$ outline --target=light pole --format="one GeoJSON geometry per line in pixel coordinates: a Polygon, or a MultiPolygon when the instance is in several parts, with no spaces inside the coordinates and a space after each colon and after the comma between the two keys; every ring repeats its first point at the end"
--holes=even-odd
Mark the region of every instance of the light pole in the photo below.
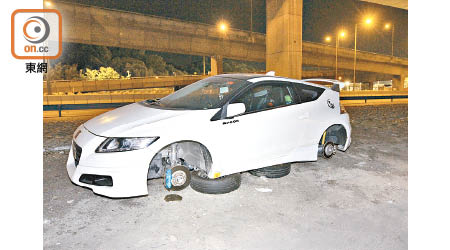
{"type": "Polygon", "coordinates": [[[338,53],[339,41],[341,37],[344,38],[345,36],[345,32],[343,31],[341,31],[337,33],[336,38],[336,56],[335,61],[336,59],[335,68],[335,76],[337,80],[338,78],[338,53]]]}
{"type": "Polygon", "coordinates": [[[205,56],[203,56],[203,75],[206,75],[205,64],[205,56]]]}
{"type": "MultiPolygon", "coordinates": [[[[357,35],[358,23],[355,23],[354,42],[354,65],[353,70],[354,68],[353,77],[353,83],[356,83],[356,67],[357,49],[357,35]]],[[[372,19],[370,18],[366,18],[364,22],[366,25],[370,25],[372,23],[372,19]]]]}
{"type": "Polygon", "coordinates": [[[384,27],[385,30],[389,30],[390,28],[391,32],[391,55],[393,58],[394,54],[394,36],[395,26],[396,25],[392,24],[392,28],[391,29],[391,25],[390,23],[386,23],[384,27]]]}
{"type": "Polygon", "coordinates": [[[253,9],[252,5],[253,6],[252,2],[254,1],[250,0],[250,31],[252,35],[253,27],[253,9]]]}
{"type": "Polygon", "coordinates": [[[354,68],[353,77],[353,83],[357,82],[356,81],[356,58],[357,42],[357,24],[358,26],[357,22],[355,25],[354,40],[354,65],[353,70],[354,68]]]}
{"type": "Polygon", "coordinates": [[[223,60],[222,56],[226,49],[225,47],[226,47],[225,39],[229,28],[228,24],[224,19],[217,24],[218,31],[222,41],[222,45],[217,51],[216,55],[211,57],[211,74],[214,75],[218,74],[222,74],[223,70],[223,60]]]}

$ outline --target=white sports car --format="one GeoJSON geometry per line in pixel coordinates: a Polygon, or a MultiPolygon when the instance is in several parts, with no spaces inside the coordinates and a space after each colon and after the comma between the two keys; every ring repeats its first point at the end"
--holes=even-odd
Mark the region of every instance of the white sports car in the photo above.
{"type": "Polygon", "coordinates": [[[231,192],[240,186],[240,172],[248,171],[254,175],[276,178],[289,174],[291,162],[316,161],[318,156],[329,158],[338,150],[345,151],[351,143],[351,128],[348,114],[340,107],[339,92],[341,82],[320,79],[298,80],[267,75],[247,74],[225,74],[204,79],[187,86],[159,100],[149,100],[131,104],[108,112],[91,119],[77,128],[73,136],[73,141],[67,164],[68,175],[74,184],[92,189],[94,193],[110,197],[126,197],[148,195],[147,179],[163,177],[165,187],[170,190],[180,190],[189,185],[196,191],[214,194],[231,192]],[[331,88],[312,82],[331,84],[331,88]]]}

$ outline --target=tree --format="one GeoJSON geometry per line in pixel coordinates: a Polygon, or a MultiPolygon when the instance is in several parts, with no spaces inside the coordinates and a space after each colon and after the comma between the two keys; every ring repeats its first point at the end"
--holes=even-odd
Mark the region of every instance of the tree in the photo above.
{"type": "Polygon", "coordinates": [[[127,71],[130,71],[132,77],[139,76],[146,76],[147,72],[147,67],[146,67],[144,62],[138,59],[129,57],[116,57],[111,60],[111,64],[110,65],[115,69],[122,75],[127,75],[127,71]]]}
{"type": "Polygon", "coordinates": [[[44,80],[47,80],[48,77],[50,77],[50,80],[76,80],[81,79],[81,77],[79,73],[77,68],[77,64],[69,65],[64,65],[61,63],[59,63],[55,65],[48,69],[48,73],[44,75],[44,80]]]}
{"type": "Polygon", "coordinates": [[[131,62],[127,62],[124,67],[124,69],[126,72],[130,72],[132,78],[133,77],[143,77],[147,76],[147,69],[144,62],[140,61],[136,59],[136,61],[129,63],[131,62]]]}
{"type": "Polygon", "coordinates": [[[248,73],[253,73],[259,71],[264,71],[264,69],[258,65],[253,66],[252,63],[248,62],[244,62],[231,60],[224,60],[223,63],[223,68],[224,72],[229,72],[248,73]]]}
{"type": "Polygon", "coordinates": [[[93,45],[70,43],[64,43],[64,52],[60,58],[51,61],[51,67],[57,67],[61,71],[55,74],[55,78],[60,79],[80,77],[77,71],[83,69],[86,73],[86,69],[100,69],[100,67],[113,67],[120,75],[125,76],[130,72],[131,76],[135,77],[140,76],[186,74],[186,71],[201,72],[201,69],[195,69],[191,66],[184,68],[184,65],[191,65],[192,63],[183,62],[179,65],[176,63],[181,60],[179,55],[175,56],[167,53],[162,53],[164,57],[157,55],[153,52],[144,50],[109,47],[93,45]],[[77,69],[70,69],[71,73],[63,73],[65,65],[77,65],[77,69]],[[168,64],[164,58],[168,58],[168,60],[172,60],[172,64],[168,64]]]}
{"type": "Polygon", "coordinates": [[[173,65],[169,64],[166,66],[167,72],[168,70],[168,75],[182,75],[186,74],[186,72],[176,69],[173,65]]]}
{"type": "Polygon", "coordinates": [[[168,74],[168,70],[166,69],[167,65],[163,58],[161,56],[155,55],[148,55],[145,59],[145,63],[148,68],[152,70],[155,75],[166,75],[168,74]]]}
{"type": "Polygon", "coordinates": [[[90,80],[99,80],[114,79],[118,79],[120,78],[120,74],[116,72],[113,68],[109,67],[106,68],[101,66],[99,70],[94,69],[92,70],[88,68],[86,70],[85,75],[85,79],[90,80]]]}
{"type": "Polygon", "coordinates": [[[112,57],[112,53],[107,47],[103,46],[92,45],[80,44],[68,43],[64,43],[64,52],[60,58],[54,61],[55,64],[59,63],[72,65],[77,63],[78,69],[89,68],[98,68],[102,66],[108,66],[110,62],[112,57]]]}

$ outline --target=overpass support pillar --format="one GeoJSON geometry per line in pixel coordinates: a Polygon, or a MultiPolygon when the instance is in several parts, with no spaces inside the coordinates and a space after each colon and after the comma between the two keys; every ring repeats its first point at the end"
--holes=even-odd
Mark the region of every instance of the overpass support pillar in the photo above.
{"type": "Polygon", "coordinates": [[[266,71],[275,71],[276,75],[293,78],[301,79],[302,67],[302,14],[303,0],[266,0],[266,71]]]}
{"type": "Polygon", "coordinates": [[[222,56],[218,56],[218,55],[216,56],[211,56],[211,75],[215,75],[222,74],[223,72],[223,60],[222,56]]]}
{"type": "Polygon", "coordinates": [[[406,76],[404,75],[400,75],[398,76],[394,76],[393,80],[392,81],[392,86],[394,90],[403,90],[405,89],[404,86],[406,76]]]}

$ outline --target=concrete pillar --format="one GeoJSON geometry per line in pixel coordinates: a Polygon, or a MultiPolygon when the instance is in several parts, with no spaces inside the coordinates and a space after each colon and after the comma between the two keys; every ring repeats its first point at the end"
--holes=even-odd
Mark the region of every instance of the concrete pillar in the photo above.
{"type": "Polygon", "coordinates": [[[408,75],[402,75],[401,81],[402,81],[403,90],[408,90],[408,75]]]}
{"type": "Polygon", "coordinates": [[[405,89],[404,87],[405,75],[395,75],[392,80],[392,84],[393,90],[398,90],[400,91],[405,89]]]}
{"type": "Polygon", "coordinates": [[[303,0],[266,0],[266,71],[275,71],[275,75],[288,77],[297,79],[301,79],[302,67],[302,14],[303,0]]]}
{"type": "Polygon", "coordinates": [[[211,56],[211,75],[215,75],[222,74],[223,72],[223,60],[222,56],[218,56],[218,55],[216,56],[211,56]]]}

